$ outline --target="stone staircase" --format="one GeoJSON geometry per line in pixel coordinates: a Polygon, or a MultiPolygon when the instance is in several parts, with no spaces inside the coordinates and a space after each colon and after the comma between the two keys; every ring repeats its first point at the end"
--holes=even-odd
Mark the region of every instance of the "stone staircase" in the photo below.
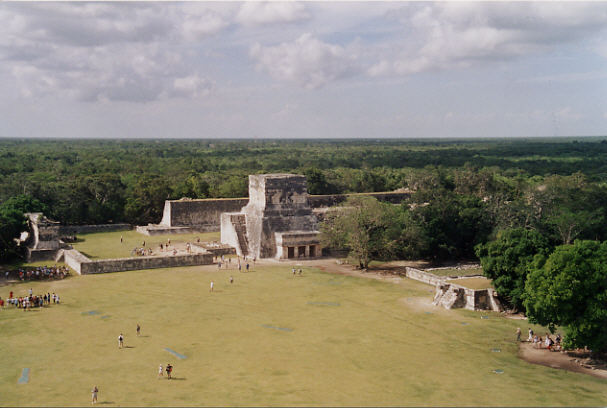
{"type": "Polygon", "coordinates": [[[246,219],[243,213],[236,215],[231,215],[230,220],[236,233],[238,240],[241,254],[246,257],[248,254],[248,244],[246,223],[246,219]]]}

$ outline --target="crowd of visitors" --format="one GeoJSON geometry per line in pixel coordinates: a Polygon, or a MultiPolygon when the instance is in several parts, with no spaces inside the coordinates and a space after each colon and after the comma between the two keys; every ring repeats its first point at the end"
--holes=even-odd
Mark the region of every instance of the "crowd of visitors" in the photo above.
{"type": "Polygon", "coordinates": [[[48,293],[41,295],[33,295],[33,289],[30,287],[28,294],[23,296],[16,297],[13,291],[10,291],[8,299],[6,301],[0,297],[0,308],[4,308],[7,305],[11,305],[15,307],[26,311],[33,308],[43,307],[52,304],[60,304],[60,298],[58,294],[54,293],[48,293]]]}
{"type": "Polygon", "coordinates": [[[17,270],[4,272],[4,277],[7,281],[12,278],[22,281],[41,280],[48,280],[63,279],[69,275],[69,268],[66,266],[58,266],[42,266],[31,269],[21,268],[17,270]]]}
{"type": "MultiPolygon", "coordinates": [[[[544,348],[551,351],[562,351],[562,338],[560,334],[561,333],[557,333],[553,340],[549,333],[546,333],[544,338],[535,334],[530,327],[528,330],[528,337],[527,341],[532,343],[535,348],[544,348]]],[[[516,334],[517,332],[517,340],[520,341],[520,328],[518,328],[516,334]]]]}

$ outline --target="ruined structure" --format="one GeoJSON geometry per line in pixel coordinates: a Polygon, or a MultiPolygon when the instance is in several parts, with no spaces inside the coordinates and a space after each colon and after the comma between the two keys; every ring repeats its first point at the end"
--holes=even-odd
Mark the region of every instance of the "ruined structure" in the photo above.
{"type": "Polygon", "coordinates": [[[406,277],[435,286],[435,295],[433,301],[434,305],[441,306],[447,309],[462,308],[470,310],[490,310],[499,312],[503,311],[503,307],[494,289],[471,289],[446,280],[457,279],[457,276],[448,277],[435,275],[429,272],[409,267],[406,267],[406,277]]]}
{"type": "Polygon", "coordinates": [[[89,225],[63,225],[56,221],[50,220],[41,213],[24,213],[28,220],[28,229],[27,236],[24,240],[27,251],[27,261],[31,262],[36,261],[51,260],[60,261],[64,249],[71,249],[71,246],[67,244],[68,238],[72,238],[77,234],[85,233],[127,230],[132,227],[128,224],[111,224],[89,225]]]}
{"type": "Polygon", "coordinates": [[[254,258],[270,258],[285,259],[321,256],[317,219],[310,206],[305,176],[290,174],[249,175],[249,203],[236,213],[222,213],[221,218],[221,242],[235,247],[239,255],[254,258]]]}
{"type": "MultiPolygon", "coordinates": [[[[221,214],[228,212],[237,212],[249,203],[249,198],[229,198],[195,199],[183,198],[179,200],[165,200],[162,219],[159,224],[151,224],[136,227],[138,232],[148,235],[171,234],[219,231],[221,223],[221,214]]],[[[349,197],[355,195],[371,196],[380,201],[399,204],[411,194],[407,192],[375,192],[373,193],[345,194],[325,195],[308,195],[308,202],[314,214],[320,219],[329,207],[335,206],[343,202],[349,197]]]]}

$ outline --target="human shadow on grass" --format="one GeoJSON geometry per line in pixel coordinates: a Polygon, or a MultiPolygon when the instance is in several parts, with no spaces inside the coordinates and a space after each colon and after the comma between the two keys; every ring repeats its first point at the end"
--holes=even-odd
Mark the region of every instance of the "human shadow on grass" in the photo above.
{"type": "Polygon", "coordinates": [[[149,335],[141,335],[137,337],[144,338],[148,338],[152,336],[149,335]]]}
{"type": "Polygon", "coordinates": [[[173,380],[182,381],[186,380],[186,377],[170,377],[172,378],[168,381],[175,381],[173,380]]]}
{"type": "Polygon", "coordinates": [[[132,349],[136,347],[132,346],[124,346],[124,348],[128,349],[132,349]]]}
{"type": "Polygon", "coordinates": [[[113,401],[104,401],[97,403],[100,405],[104,405],[115,404],[115,402],[113,401]]]}

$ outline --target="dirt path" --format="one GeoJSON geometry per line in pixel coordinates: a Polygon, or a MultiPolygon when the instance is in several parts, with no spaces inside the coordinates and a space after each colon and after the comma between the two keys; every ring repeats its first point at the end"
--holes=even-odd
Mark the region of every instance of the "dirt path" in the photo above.
{"type": "Polygon", "coordinates": [[[525,361],[532,363],[558,369],[562,369],[574,372],[588,374],[600,378],[607,379],[607,370],[601,369],[593,369],[584,367],[575,361],[575,357],[565,352],[552,352],[546,349],[540,349],[533,347],[532,343],[525,342],[521,342],[519,348],[519,357],[525,361]]]}

